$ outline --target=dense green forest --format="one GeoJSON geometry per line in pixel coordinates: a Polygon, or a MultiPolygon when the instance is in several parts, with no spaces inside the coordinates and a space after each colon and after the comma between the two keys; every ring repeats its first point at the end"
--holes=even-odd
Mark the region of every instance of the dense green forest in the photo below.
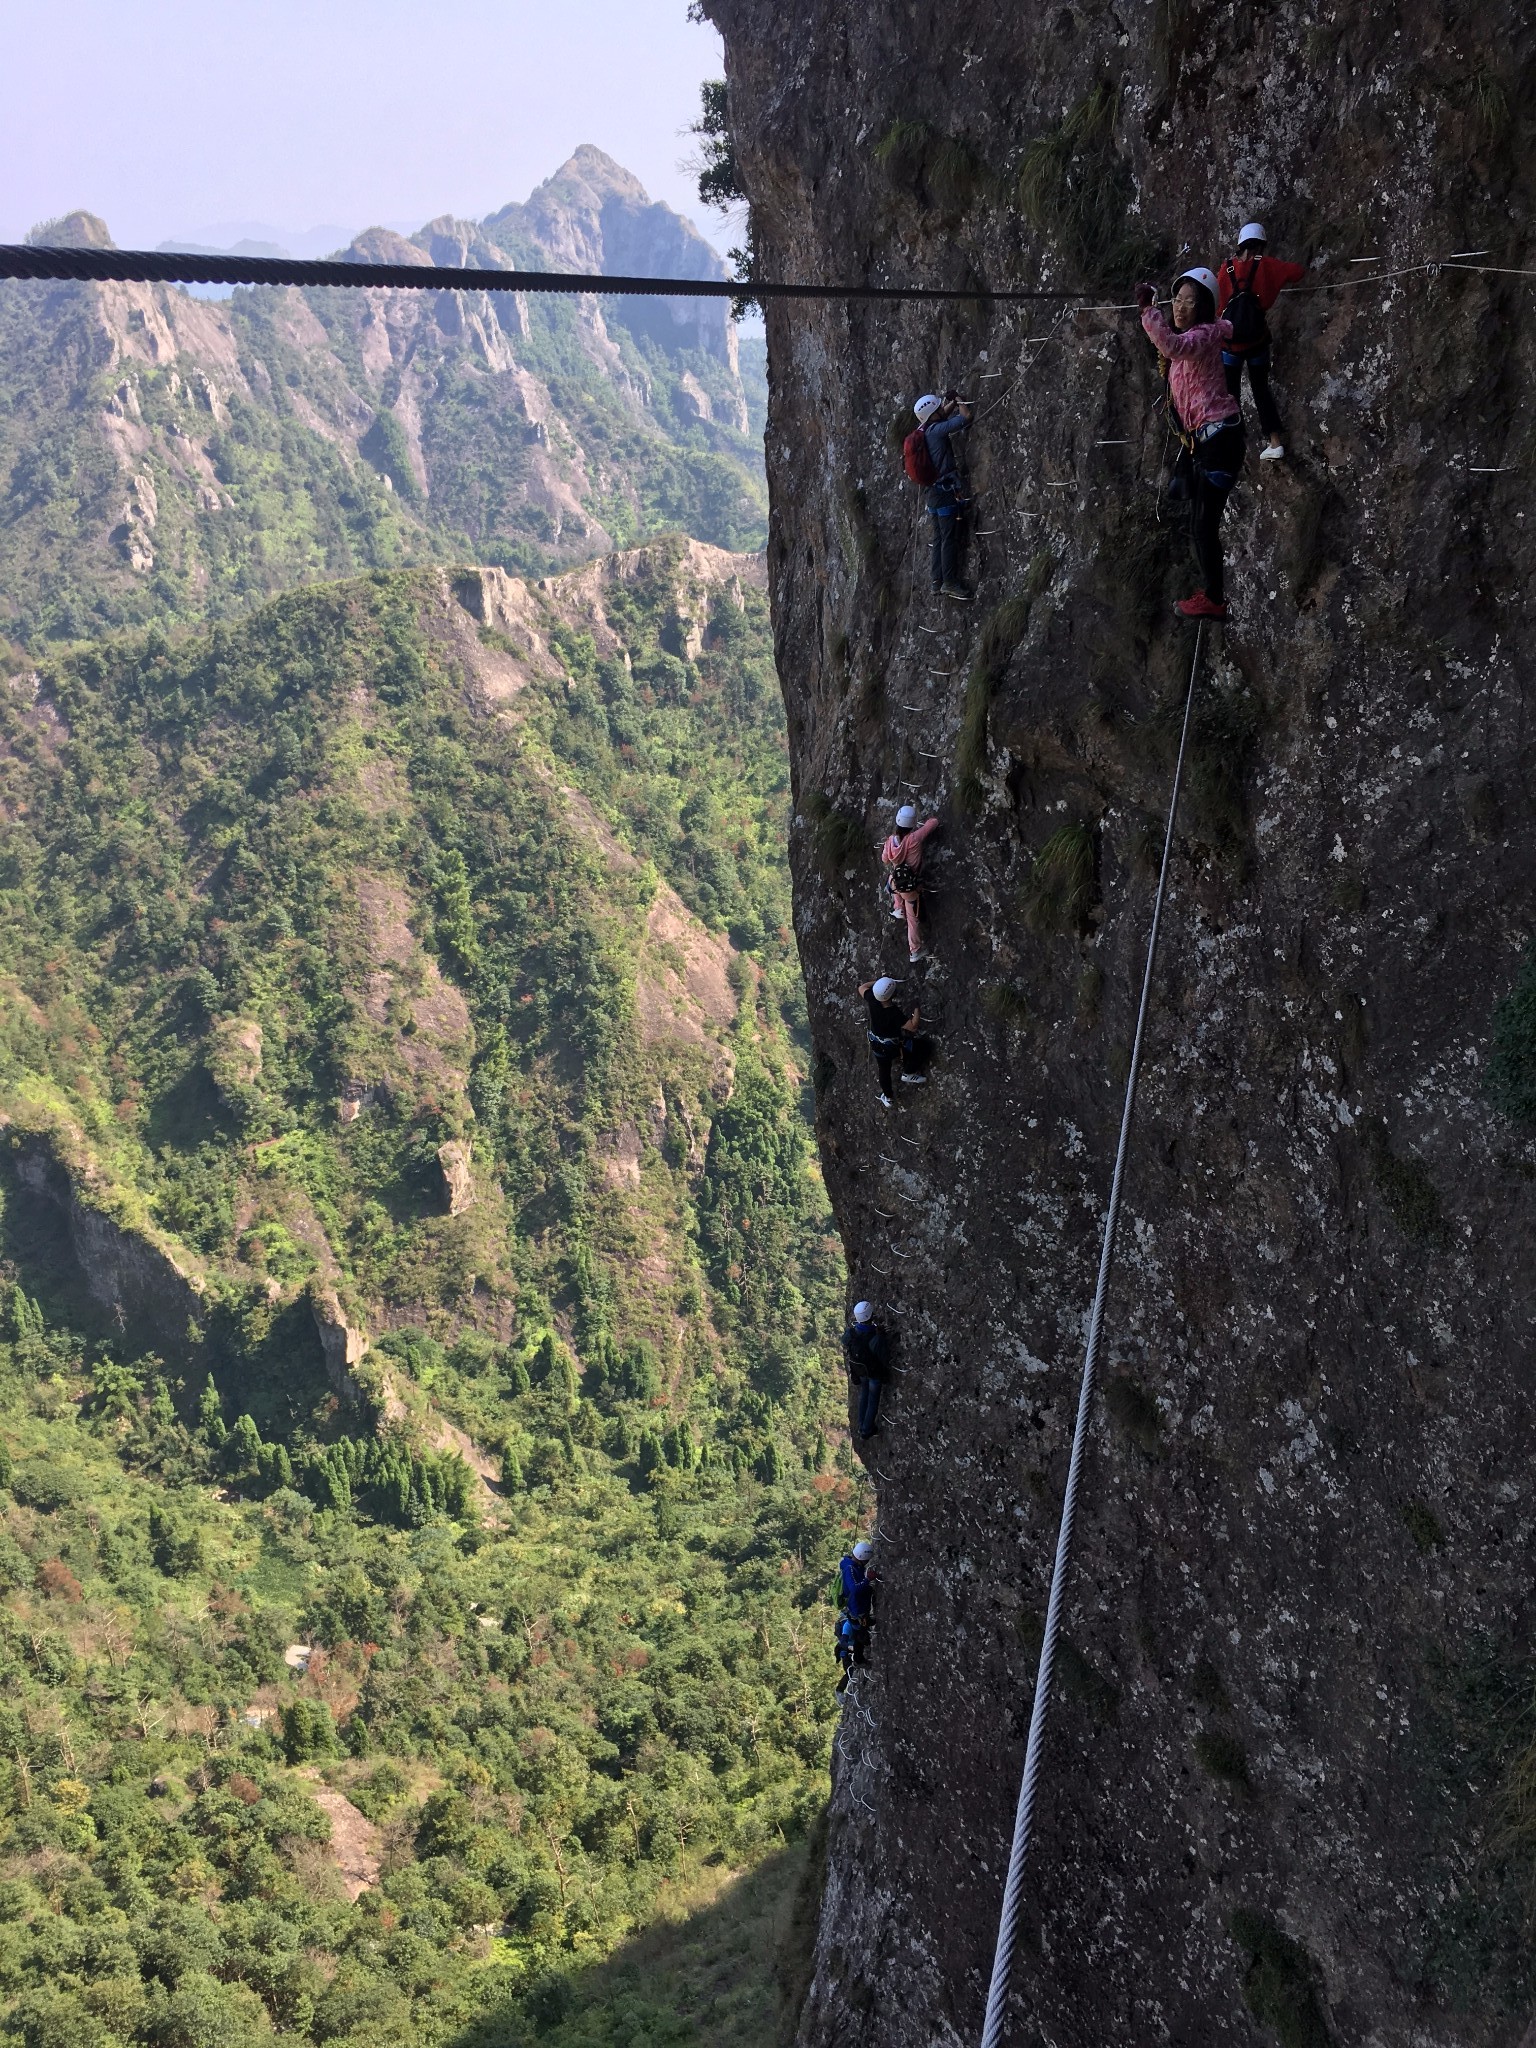
{"type": "Polygon", "coordinates": [[[788,777],[762,597],[750,563],[676,540],[532,587],[482,571],[421,570],[308,589],[198,634],[132,633],[14,669],[0,697],[0,1290],[0,2023],[31,2048],[297,2040],[353,2044],[774,2042],[793,1994],[797,1884],[811,1882],[833,1707],[829,1578],[864,1508],[834,1368],[843,1274],[808,1136],[804,1039],[783,859],[788,777]]]}

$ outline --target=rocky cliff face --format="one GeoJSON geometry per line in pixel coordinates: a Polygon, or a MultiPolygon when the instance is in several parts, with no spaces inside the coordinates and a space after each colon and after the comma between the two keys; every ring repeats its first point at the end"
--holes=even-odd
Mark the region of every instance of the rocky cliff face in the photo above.
{"type": "MultiPolygon", "coordinates": [[[[1110,1315],[1107,1398],[1095,1432],[1010,2041],[1514,2043],[1536,2006],[1523,1918],[1532,1847],[1510,1787],[1531,1678],[1533,1147],[1482,1092],[1491,1021],[1532,928],[1525,393],[1534,337],[1526,279],[1425,272],[1284,301],[1274,324],[1293,458],[1249,471],[1228,513],[1234,620],[1205,671],[1110,1315]]],[[[843,1718],[822,1929],[801,2042],[930,2046],[978,2038],[1147,921],[1176,704],[1192,653],[1168,608],[1194,581],[1157,500],[1166,439],[1151,356],[1131,314],[972,305],[771,307],[770,570],[796,777],[796,916],[818,1052],[822,1154],[857,1290],[884,1303],[902,1332],[905,1368],[877,1456],[884,1600],[876,1657],[843,1718]],[[906,959],[876,898],[873,846],[902,799],[937,807],[948,827],[929,908],[936,963],[908,983],[939,1035],[934,1084],[889,1115],[877,1106],[853,984],[906,959]],[[955,382],[978,399],[976,606],[930,602],[917,507],[890,436],[915,392],[955,382]]],[[[1324,283],[1471,249],[1528,265],[1530,25],[1513,10],[1078,6],[943,12],[712,0],[726,40],[735,142],[766,276],[1081,288],[1114,303],[1142,265],[1165,278],[1255,216],[1324,283]]]]}

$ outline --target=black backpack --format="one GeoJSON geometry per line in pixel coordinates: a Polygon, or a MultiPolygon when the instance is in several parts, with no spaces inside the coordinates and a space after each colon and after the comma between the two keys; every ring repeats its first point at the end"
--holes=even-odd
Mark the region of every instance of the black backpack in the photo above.
{"type": "Polygon", "coordinates": [[[904,894],[909,894],[918,890],[920,883],[919,870],[904,861],[893,865],[890,879],[894,889],[904,894]]]}
{"type": "Polygon", "coordinates": [[[1256,350],[1268,342],[1269,336],[1264,308],[1253,287],[1260,259],[1251,260],[1245,279],[1239,280],[1233,258],[1226,259],[1226,272],[1231,291],[1223,316],[1232,326],[1231,349],[1247,352],[1256,350]]]}

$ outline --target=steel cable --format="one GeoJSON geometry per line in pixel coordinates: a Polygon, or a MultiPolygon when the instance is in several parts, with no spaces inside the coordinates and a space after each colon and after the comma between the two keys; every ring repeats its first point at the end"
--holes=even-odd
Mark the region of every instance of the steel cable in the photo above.
{"type": "Polygon", "coordinates": [[[1197,629],[1135,1030],[1095,1291],[1090,1316],[1076,1420],[1034,1692],[1023,1771],[982,2038],[982,2048],[1000,2048],[1015,1950],[1023,1874],[1031,1839],[1056,1650],[1072,1553],[1076,1509],[1092,1405],[1098,1356],[1163,907],[1203,641],[1203,622],[1197,629]]]}

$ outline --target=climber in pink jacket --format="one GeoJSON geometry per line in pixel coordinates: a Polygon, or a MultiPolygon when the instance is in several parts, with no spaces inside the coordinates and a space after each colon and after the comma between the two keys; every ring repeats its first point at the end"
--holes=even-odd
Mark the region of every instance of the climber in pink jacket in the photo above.
{"type": "Polygon", "coordinates": [[[1148,283],[1136,287],[1142,327],[1163,360],[1172,408],[1181,441],[1181,454],[1175,466],[1172,489],[1193,500],[1192,539],[1204,587],[1177,605],[1178,614],[1191,621],[1226,618],[1221,522],[1226,500],[1237,480],[1244,459],[1245,441],[1239,401],[1228,387],[1222,352],[1233,336],[1231,323],[1217,315],[1217,280],[1210,270],[1198,266],[1175,279],[1172,327],[1157,306],[1155,289],[1148,283]]]}
{"type": "Polygon", "coordinates": [[[925,842],[938,829],[939,819],[931,818],[919,825],[914,807],[904,804],[897,812],[894,831],[884,842],[881,854],[882,863],[889,874],[894,902],[906,920],[910,960],[915,963],[924,957],[920,933],[920,876],[925,842]]]}

